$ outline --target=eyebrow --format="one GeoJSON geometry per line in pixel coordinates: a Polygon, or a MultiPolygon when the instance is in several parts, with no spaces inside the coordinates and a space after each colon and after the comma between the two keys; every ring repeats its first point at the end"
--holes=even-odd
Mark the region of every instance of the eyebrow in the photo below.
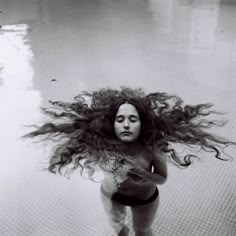
{"type": "MultiPolygon", "coordinates": [[[[131,117],[140,118],[136,115],[131,114],[133,115],[129,115],[127,116],[131,117]]],[[[119,115],[117,115],[116,118],[122,117],[126,116],[121,114],[119,115]]]]}

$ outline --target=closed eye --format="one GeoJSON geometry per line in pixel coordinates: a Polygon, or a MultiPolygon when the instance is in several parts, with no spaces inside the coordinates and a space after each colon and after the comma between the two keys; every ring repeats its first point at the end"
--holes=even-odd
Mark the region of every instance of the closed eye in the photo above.
{"type": "Polygon", "coordinates": [[[119,122],[120,123],[124,121],[124,117],[122,116],[117,116],[116,118],[116,122],[119,122]]]}
{"type": "MultiPolygon", "coordinates": [[[[130,122],[136,122],[140,119],[137,117],[138,116],[133,115],[129,116],[129,118],[130,122]]],[[[116,117],[116,122],[119,122],[120,123],[124,121],[125,117],[121,115],[120,115],[116,117]]]]}
{"type": "Polygon", "coordinates": [[[131,122],[136,122],[138,119],[138,117],[133,115],[131,116],[129,117],[131,118],[129,118],[131,122]]]}

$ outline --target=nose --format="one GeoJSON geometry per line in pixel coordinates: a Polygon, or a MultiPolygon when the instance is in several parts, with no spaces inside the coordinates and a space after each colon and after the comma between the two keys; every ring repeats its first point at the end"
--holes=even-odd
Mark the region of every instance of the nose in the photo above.
{"type": "Polygon", "coordinates": [[[130,121],[126,120],[124,122],[124,129],[127,129],[125,130],[129,129],[129,122],[130,121]]]}

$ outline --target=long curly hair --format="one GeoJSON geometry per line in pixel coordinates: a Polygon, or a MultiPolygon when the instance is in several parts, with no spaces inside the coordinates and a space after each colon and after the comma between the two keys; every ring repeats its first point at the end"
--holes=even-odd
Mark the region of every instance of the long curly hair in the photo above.
{"type": "Polygon", "coordinates": [[[115,117],[120,105],[127,102],[135,106],[140,117],[141,123],[141,129],[139,137],[139,141],[158,156],[163,155],[180,167],[184,167],[189,166],[196,155],[190,154],[181,157],[172,146],[176,144],[186,145],[190,147],[197,147],[206,152],[214,152],[215,157],[222,160],[227,160],[221,156],[225,147],[234,143],[205,131],[213,126],[223,126],[225,122],[217,120],[203,119],[212,113],[219,114],[223,114],[218,112],[208,110],[213,106],[212,104],[184,105],[183,100],[177,96],[158,92],[147,94],[141,89],[134,89],[123,87],[118,90],[108,88],[90,92],[86,91],[82,92],[74,98],[74,102],[68,103],[57,101],[49,101],[52,107],[46,108],[42,108],[42,112],[52,118],[52,121],[46,123],[41,126],[35,126],[35,130],[23,136],[25,138],[40,136],[46,137],[43,140],[52,140],[57,143],[53,149],[53,153],[49,160],[48,170],[53,173],[68,173],[80,167],[81,175],[86,168],[91,179],[95,171],[95,165],[105,169],[112,157],[115,158],[118,164],[122,165],[124,158],[128,155],[125,151],[124,144],[116,137],[114,129],[114,123],[115,117]]]}

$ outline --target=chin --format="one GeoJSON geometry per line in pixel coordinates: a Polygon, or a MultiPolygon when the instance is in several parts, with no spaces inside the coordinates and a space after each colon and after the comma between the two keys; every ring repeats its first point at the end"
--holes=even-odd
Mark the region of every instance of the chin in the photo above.
{"type": "Polygon", "coordinates": [[[135,141],[135,139],[127,137],[119,139],[123,142],[130,143],[135,141]]]}

